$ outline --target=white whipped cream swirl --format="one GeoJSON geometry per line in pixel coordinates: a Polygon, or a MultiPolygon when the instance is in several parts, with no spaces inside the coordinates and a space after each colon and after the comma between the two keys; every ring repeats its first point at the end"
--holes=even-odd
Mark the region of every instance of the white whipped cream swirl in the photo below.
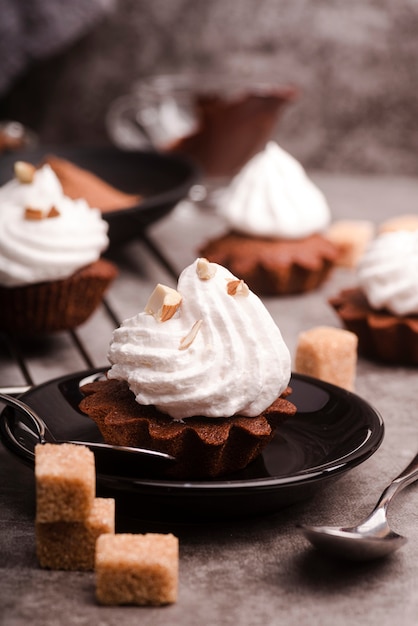
{"type": "Polygon", "coordinates": [[[107,225],[99,209],[91,208],[84,199],[72,200],[64,195],[60,182],[48,164],[36,171],[32,183],[21,183],[16,177],[0,188],[0,284],[9,287],[67,278],[77,270],[97,260],[104,249],[108,246],[107,225]],[[26,208],[41,210],[44,215],[44,219],[25,219],[26,208]],[[45,218],[52,207],[60,214],[54,217],[45,218]]]}
{"type": "Polygon", "coordinates": [[[372,241],[359,263],[357,270],[359,284],[372,308],[377,310],[384,308],[393,314],[400,316],[418,314],[418,231],[400,231],[383,233],[372,241]]]}
{"type": "Polygon", "coordinates": [[[279,329],[259,298],[247,289],[247,295],[229,295],[227,291],[228,282],[236,279],[228,270],[217,264],[209,264],[216,273],[211,279],[203,280],[197,275],[198,259],[181,273],[177,289],[183,298],[180,308],[171,319],[162,322],[144,311],[125,321],[114,332],[108,355],[112,365],[108,378],[126,380],[138,403],[144,405],[153,405],[176,420],[193,416],[228,417],[238,414],[246,416],[257,416],[271,404],[287,387],[291,374],[290,354],[279,329]],[[179,349],[182,340],[199,319],[201,323],[194,341],[185,349],[179,349]]]}
{"type": "Polygon", "coordinates": [[[241,233],[253,236],[294,239],[299,239],[325,230],[330,221],[330,209],[323,194],[308,177],[301,164],[274,142],[269,142],[264,150],[253,157],[233,180],[219,200],[219,212],[226,220],[231,228],[241,233]]]}

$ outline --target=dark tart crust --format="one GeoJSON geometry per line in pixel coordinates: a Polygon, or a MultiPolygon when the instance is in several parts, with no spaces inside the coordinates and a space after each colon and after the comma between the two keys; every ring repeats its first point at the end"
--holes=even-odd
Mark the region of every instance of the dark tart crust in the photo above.
{"type": "Polygon", "coordinates": [[[252,290],[259,294],[270,295],[296,294],[313,290],[324,282],[335,265],[338,255],[338,249],[334,244],[319,234],[296,240],[260,238],[245,236],[232,231],[221,237],[208,242],[199,252],[200,256],[206,257],[210,262],[215,262],[228,268],[232,273],[245,281],[252,290]]]}
{"type": "Polygon", "coordinates": [[[81,269],[66,279],[14,287],[0,287],[0,330],[12,333],[31,335],[72,329],[83,323],[94,311],[100,304],[106,290],[118,273],[116,266],[104,259],[99,260],[81,269]]]}
{"type": "Polygon", "coordinates": [[[375,310],[370,307],[365,296],[359,288],[344,290],[338,295],[328,301],[335,310],[347,329],[355,333],[358,337],[359,342],[358,347],[360,353],[372,359],[393,364],[418,365],[418,315],[398,317],[385,310],[375,310]]]}
{"type": "Polygon", "coordinates": [[[178,460],[168,472],[170,476],[177,478],[210,478],[242,469],[258,456],[274,435],[276,426],[296,412],[296,407],[284,397],[291,391],[284,392],[261,416],[252,418],[237,416],[229,418],[188,418],[183,421],[176,421],[151,406],[144,406],[137,403],[126,382],[115,380],[107,380],[90,383],[82,387],[82,391],[85,396],[79,405],[81,410],[91,417],[97,424],[105,441],[109,443],[150,448],[173,455],[178,460]]]}

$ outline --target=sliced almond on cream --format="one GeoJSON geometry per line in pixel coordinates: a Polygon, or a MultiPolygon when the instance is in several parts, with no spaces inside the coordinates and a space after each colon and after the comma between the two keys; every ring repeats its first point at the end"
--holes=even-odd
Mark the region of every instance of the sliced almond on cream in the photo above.
{"type": "Polygon", "coordinates": [[[49,211],[46,217],[48,218],[52,218],[60,216],[60,212],[58,210],[55,206],[52,206],[49,211]]]}
{"type": "Polygon", "coordinates": [[[198,277],[202,280],[209,280],[214,277],[216,273],[216,269],[217,269],[215,264],[211,263],[205,258],[199,258],[197,262],[196,269],[198,277]]]}
{"type": "Polygon", "coordinates": [[[27,162],[23,161],[16,161],[14,165],[14,170],[15,176],[21,183],[28,184],[33,182],[34,177],[36,170],[35,166],[27,162]]]}
{"type": "Polygon", "coordinates": [[[179,308],[183,297],[174,289],[161,284],[157,284],[148,301],[145,307],[145,312],[154,316],[159,321],[163,322],[169,320],[176,312],[179,308]]]}
{"type": "Polygon", "coordinates": [[[179,350],[184,350],[190,347],[194,341],[199,331],[202,324],[202,320],[198,320],[192,327],[187,335],[181,339],[179,346],[179,350]]]}
{"type": "Polygon", "coordinates": [[[236,279],[228,281],[227,286],[227,291],[228,295],[235,296],[249,296],[249,288],[247,284],[241,279],[236,279]]]}
{"type": "Polygon", "coordinates": [[[24,218],[27,220],[42,220],[44,217],[44,212],[41,210],[43,209],[28,207],[25,208],[24,218]]]}

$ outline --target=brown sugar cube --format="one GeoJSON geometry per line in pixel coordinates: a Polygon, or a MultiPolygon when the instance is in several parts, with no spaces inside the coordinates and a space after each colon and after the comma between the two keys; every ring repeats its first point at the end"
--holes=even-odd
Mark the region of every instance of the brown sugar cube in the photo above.
{"type": "Polygon", "coordinates": [[[111,498],[96,498],[88,518],[82,522],[57,522],[43,523],[37,521],[35,525],[36,543],[36,551],[39,563],[42,568],[61,570],[79,570],[86,571],[94,569],[95,557],[95,549],[97,538],[104,533],[115,533],[115,500],[111,498]]]}
{"type": "Polygon", "coordinates": [[[127,534],[101,535],[97,541],[95,566],[96,572],[96,597],[101,604],[110,605],[132,604],[139,605],[159,605],[173,603],[177,600],[178,586],[179,552],[178,538],[171,534],[147,533],[149,534],[127,534]]]}
{"type": "Polygon", "coordinates": [[[373,238],[375,229],[374,224],[368,220],[340,220],[332,223],[326,233],[326,237],[336,245],[339,251],[337,262],[338,265],[343,267],[352,268],[356,266],[359,260],[363,255],[369,241],[373,238]]]}
{"type": "Polygon", "coordinates": [[[387,220],[380,225],[378,230],[379,234],[386,232],[390,232],[400,230],[418,230],[418,215],[414,214],[407,214],[403,215],[399,215],[387,220]]]}
{"type": "Polygon", "coordinates": [[[297,373],[309,375],[349,390],[353,390],[356,371],[358,337],[350,331],[331,327],[322,326],[313,328],[300,334],[297,343],[294,368],[297,373]]]}
{"type": "Polygon", "coordinates": [[[35,449],[35,470],[36,492],[36,518],[37,522],[76,521],[82,521],[88,518],[95,498],[95,464],[94,455],[87,447],[74,444],[38,444],[35,449]]]}

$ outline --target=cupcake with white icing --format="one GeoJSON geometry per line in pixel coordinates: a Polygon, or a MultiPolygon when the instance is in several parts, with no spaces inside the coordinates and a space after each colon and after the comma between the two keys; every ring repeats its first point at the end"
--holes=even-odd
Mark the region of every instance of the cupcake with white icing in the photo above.
{"type": "Polygon", "coordinates": [[[198,259],[181,273],[176,290],[158,284],[142,312],[124,322],[114,332],[109,351],[110,368],[107,380],[87,384],[82,390],[86,395],[79,407],[98,424],[105,440],[110,443],[153,448],[173,455],[178,460],[171,472],[176,476],[211,477],[242,469],[258,456],[273,436],[277,425],[297,410],[288,400],[291,365],[289,351],[277,326],[260,300],[245,284],[226,269],[205,259],[198,259]]]}
{"type": "Polygon", "coordinates": [[[338,252],[336,246],[323,236],[331,220],[329,207],[323,194],[309,178],[301,165],[290,155],[273,142],[269,142],[264,151],[254,156],[234,179],[220,201],[219,211],[229,227],[226,234],[209,242],[201,248],[200,254],[227,267],[234,273],[242,277],[255,292],[262,294],[279,294],[298,293],[311,290],[319,286],[328,276],[336,261],[338,252]]]}
{"type": "Polygon", "coordinates": [[[418,365],[418,230],[399,230],[381,234],[370,243],[357,268],[357,286],[351,289],[346,289],[329,301],[348,330],[355,332],[359,339],[359,352],[373,359],[389,363],[412,365],[418,365]]]}
{"type": "Polygon", "coordinates": [[[91,208],[84,199],[73,200],[64,195],[60,182],[48,164],[38,169],[28,163],[17,162],[15,166],[15,177],[0,189],[0,298],[3,305],[0,310],[0,330],[13,333],[34,334],[72,329],[86,320],[101,302],[105,290],[116,275],[117,271],[113,264],[101,258],[101,254],[108,246],[107,225],[98,209],[91,208]]]}

